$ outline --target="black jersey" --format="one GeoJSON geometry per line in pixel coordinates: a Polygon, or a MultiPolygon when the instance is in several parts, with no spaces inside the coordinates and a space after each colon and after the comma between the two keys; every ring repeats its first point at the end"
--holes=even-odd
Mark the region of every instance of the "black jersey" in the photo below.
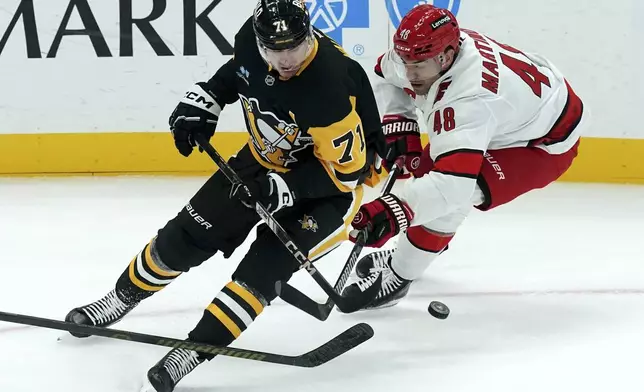
{"type": "Polygon", "coordinates": [[[286,81],[280,79],[279,74],[270,68],[260,55],[252,25],[250,18],[235,36],[235,56],[220,68],[205,85],[220,107],[240,101],[250,137],[248,143],[255,159],[266,168],[281,172],[298,197],[316,198],[354,191],[373,160],[368,158],[368,154],[373,154],[373,146],[384,141],[377,104],[368,78],[363,68],[346,54],[340,46],[318,30],[314,30],[314,48],[297,75],[286,81]]]}

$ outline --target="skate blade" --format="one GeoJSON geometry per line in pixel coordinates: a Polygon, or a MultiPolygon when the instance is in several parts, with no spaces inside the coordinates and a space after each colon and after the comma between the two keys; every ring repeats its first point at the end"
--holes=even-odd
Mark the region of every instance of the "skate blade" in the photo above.
{"type": "MultiPolygon", "coordinates": [[[[367,306],[358,310],[357,312],[367,312],[375,310],[385,309],[393,307],[399,303],[403,298],[399,298],[401,299],[393,300],[392,301],[376,306],[367,306]]],[[[339,308],[338,311],[340,311],[339,308]]]]}

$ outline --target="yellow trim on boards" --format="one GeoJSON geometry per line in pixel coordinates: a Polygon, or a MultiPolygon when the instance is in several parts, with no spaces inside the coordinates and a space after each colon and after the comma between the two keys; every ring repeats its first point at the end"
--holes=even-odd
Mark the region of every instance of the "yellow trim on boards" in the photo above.
{"type": "MultiPolygon", "coordinates": [[[[176,151],[170,132],[155,133],[141,132],[139,133],[73,133],[51,134],[0,134],[0,175],[37,175],[48,174],[63,175],[174,174],[197,174],[201,175],[214,172],[217,168],[207,154],[196,151],[187,159],[176,151]]],[[[220,153],[227,158],[235,153],[248,137],[247,133],[222,132],[217,134],[213,140],[220,153]]]]}
{"type": "MultiPolygon", "coordinates": [[[[122,175],[126,174],[183,175],[206,175],[215,171],[216,167],[207,155],[196,150],[188,159],[177,153],[170,132],[154,133],[143,132],[139,133],[77,133],[49,134],[0,134],[0,176],[85,175],[122,175]]],[[[644,184],[644,139],[593,138],[583,138],[579,149],[580,153],[570,170],[562,176],[561,181],[586,182],[624,183],[644,184]]],[[[218,132],[213,139],[214,145],[225,158],[231,156],[247,142],[249,136],[244,132],[218,132]]]]}

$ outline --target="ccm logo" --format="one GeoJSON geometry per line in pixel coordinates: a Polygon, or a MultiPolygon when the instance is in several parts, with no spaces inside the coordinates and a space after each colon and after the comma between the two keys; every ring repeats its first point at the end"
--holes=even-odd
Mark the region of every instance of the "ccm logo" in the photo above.
{"type": "Polygon", "coordinates": [[[209,109],[215,105],[215,102],[210,101],[208,100],[204,97],[195,92],[188,92],[185,96],[186,99],[196,102],[197,104],[201,104],[204,106],[208,109],[209,109]]]}
{"type": "Polygon", "coordinates": [[[312,265],[312,263],[305,255],[301,253],[293,242],[289,241],[286,245],[287,249],[289,249],[294,256],[301,264],[301,268],[305,268],[309,273],[314,273],[318,270],[312,265]]]}

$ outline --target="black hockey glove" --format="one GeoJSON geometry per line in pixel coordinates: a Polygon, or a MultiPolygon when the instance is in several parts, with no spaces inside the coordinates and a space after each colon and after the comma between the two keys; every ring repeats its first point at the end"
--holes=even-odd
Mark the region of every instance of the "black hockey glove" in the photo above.
{"type": "Polygon", "coordinates": [[[238,185],[231,187],[230,197],[238,197],[246,207],[255,209],[255,202],[259,202],[266,207],[269,212],[274,213],[284,208],[293,206],[295,199],[294,193],[290,191],[288,185],[282,177],[278,173],[270,172],[265,175],[261,175],[246,183],[251,195],[249,197],[242,186],[238,185]]]}
{"type": "Polygon", "coordinates": [[[222,109],[213,96],[208,91],[204,83],[197,83],[185,95],[175,109],[169,119],[169,123],[173,136],[176,148],[182,155],[187,157],[192,153],[193,149],[197,145],[195,141],[195,134],[203,134],[209,140],[214,135],[219,116],[222,109]]]}
{"type": "Polygon", "coordinates": [[[367,137],[366,156],[366,161],[365,170],[362,172],[358,184],[365,184],[370,187],[375,187],[380,181],[380,176],[382,172],[382,159],[388,152],[388,147],[383,133],[379,128],[377,131],[369,133],[367,137]]]}

